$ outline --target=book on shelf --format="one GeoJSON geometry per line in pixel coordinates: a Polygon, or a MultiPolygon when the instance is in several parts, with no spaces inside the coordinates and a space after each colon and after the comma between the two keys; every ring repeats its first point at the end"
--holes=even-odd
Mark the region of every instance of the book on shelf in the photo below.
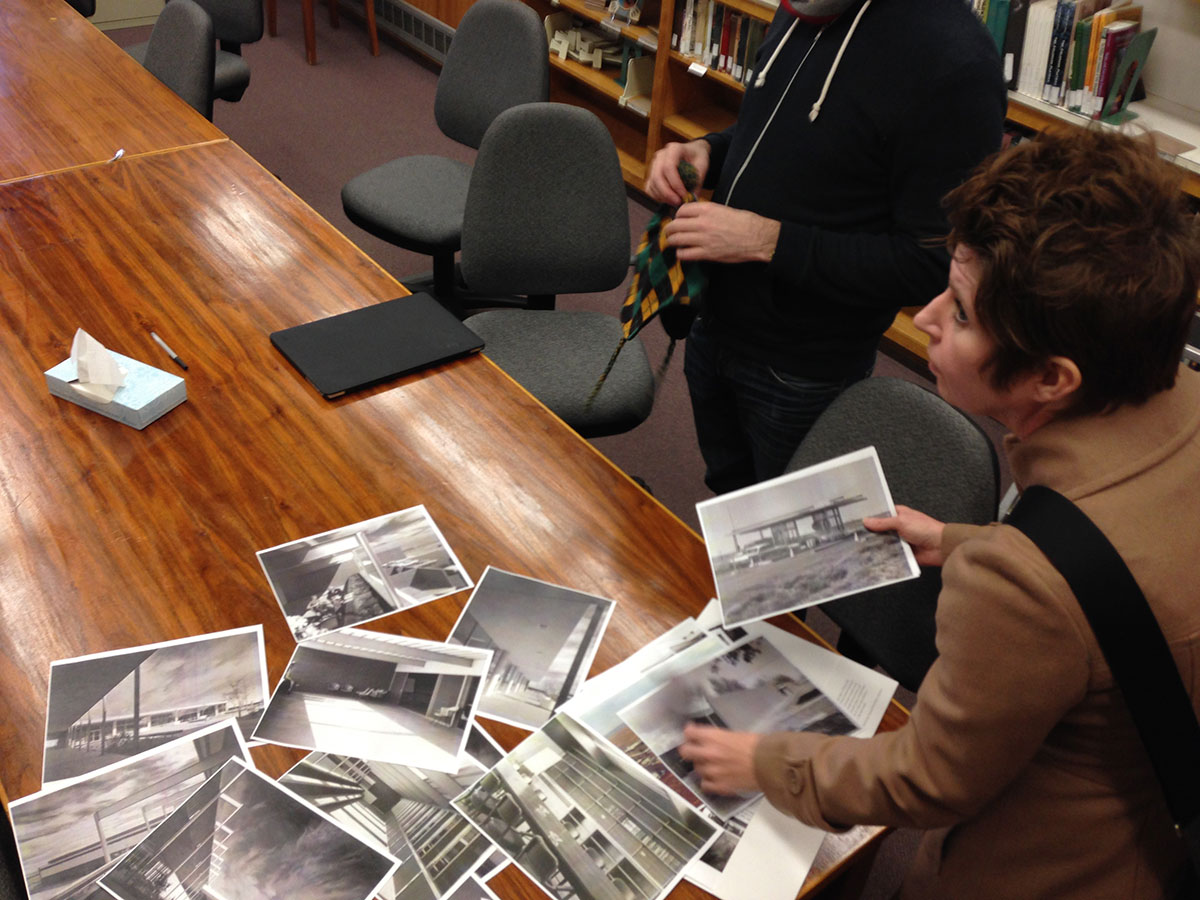
{"type": "Polygon", "coordinates": [[[1028,12],[1028,3],[1023,0],[1019,0],[1016,4],[1011,4],[1002,49],[1002,58],[1004,78],[1009,90],[1017,90],[1028,12]]]}
{"type": "Polygon", "coordinates": [[[1114,74],[1128,45],[1140,28],[1140,23],[1125,21],[1118,21],[1107,26],[1102,36],[1092,108],[1090,112],[1092,118],[1099,119],[1112,84],[1114,74]]]}
{"type": "Polygon", "coordinates": [[[985,24],[995,43],[998,51],[1003,53],[1005,36],[1010,16],[1010,0],[991,0],[984,20],[985,24]]]}
{"type": "Polygon", "coordinates": [[[1059,93],[1065,68],[1066,50],[1069,41],[1068,24],[1074,20],[1075,0],[1057,0],[1053,24],[1051,31],[1050,44],[1040,99],[1046,102],[1057,103],[1059,93]]]}
{"type": "Polygon", "coordinates": [[[1066,107],[1077,110],[1080,105],[1084,64],[1086,60],[1086,51],[1090,41],[1091,20],[1095,12],[1108,6],[1110,0],[1077,0],[1075,19],[1071,27],[1071,37],[1066,63],[1067,69],[1064,81],[1064,89],[1058,102],[1066,107]]]}
{"type": "Polygon", "coordinates": [[[1033,0],[1029,7],[1022,56],[1022,61],[1017,91],[1035,97],[1040,97],[1044,81],[1044,75],[1049,54],[1049,47],[1054,18],[1057,7],[1056,0],[1033,0]]]}
{"type": "Polygon", "coordinates": [[[1095,98],[1096,78],[1101,48],[1100,42],[1106,26],[1116,21],[1141,21],[1142,9],[1141,4],[1127,4],[1122,6],[1110,7],[1097,11],[1094,15],[1089,40],[1087,60],[1085,64],[1081,110],[1085,115],[1091,115],[1095,98]]]}

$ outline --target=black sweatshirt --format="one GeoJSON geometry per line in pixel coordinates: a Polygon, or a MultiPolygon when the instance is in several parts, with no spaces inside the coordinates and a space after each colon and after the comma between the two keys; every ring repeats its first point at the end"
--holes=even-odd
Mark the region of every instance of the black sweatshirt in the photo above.
{"type": "MultiPolygon", "coordinates": [[[[713,199],[783,222],[773,260],[769,263],[711,264],[704,318],[723,344],[793,374],[830,381],[864,371],[872,364],[879,339],[901,306],[923,304],[944,289],[950,260],[941,242],[947,229],[940,199],[1001,142],[1006,99],[998,53],[989,35],[964,0],[872,0],[850,38],[815,122],[808,117],[859,8],[857,4],[825,28],[805,63],[797,70],[820,28],[800,21],[759,87],[749,86],[734,127],[705,138],[713,146],[707,181],[717,180],[713,199]],[[731,184],[795,73],[796,78],[730,196],[731,184]]],[[[781,9],[768,29],[755,66],[759,73],[794,19],[781,9]]]]}

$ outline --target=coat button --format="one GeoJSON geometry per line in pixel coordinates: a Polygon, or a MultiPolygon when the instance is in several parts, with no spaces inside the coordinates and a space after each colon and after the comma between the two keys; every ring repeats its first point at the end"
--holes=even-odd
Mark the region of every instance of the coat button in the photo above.
{"type": "Polygon", "coordinates": [[[800,795],[804,789],[804,779],[800,767],[796,766],[789,766],[787,769],[787,783],[789,791],[794,795],[800,795]]]}

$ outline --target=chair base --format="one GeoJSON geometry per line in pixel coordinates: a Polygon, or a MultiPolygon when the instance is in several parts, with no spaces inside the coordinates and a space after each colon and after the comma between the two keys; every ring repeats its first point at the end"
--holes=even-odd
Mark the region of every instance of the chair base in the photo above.
{"type": "MultiPolygon", "coordinates": [[[[309,65],[317,65],[315,36],[314,0],[302,0],[302,14],[304,33],[306,60],[309,65]]],[[[364,0],[364,18],[368,34],[370,53],[377,57],[380,53],[375,11],[373,0],[364,0]]],[[[272,37],[277,36],[277,0],[265,0],[266,27],[268,35],[272,37]]],[[[338,0],[327,0],[331,27],[339,27],[340,23],[338,8],[338,0]]]]}

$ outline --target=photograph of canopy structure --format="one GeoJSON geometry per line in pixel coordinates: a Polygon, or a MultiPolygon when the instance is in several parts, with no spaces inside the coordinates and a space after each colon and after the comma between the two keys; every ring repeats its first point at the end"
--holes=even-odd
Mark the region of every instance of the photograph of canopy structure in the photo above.
{"type": "Polygon", "coordinates": [[[850,734],[858,726],[764,637],[755,637],[688,671],[674,675],[659,688],[622,709],[619,714],[632,731],[716,815],[726,820],[756,800],[758,793],[742,797],[717,795],[703,790],[691,764],[679,755],[684,726],[692,722],[734,730],[762,733],[782,731],[811,731],[834,735],[850,734]]]}
{"type": "Polygon", "coordinates": [[[494,851],[494,845],[452,806],[450,801],[486,772],[475,760],[467,760],[457,773],[451,774],[324,753],[312,753],[281,777],[279,782],[365,840],[386,851],[401,863],[390,881],[378,892],[382,900],[442,900],[452,894],[494,851]]]}
{"type": "Polygon", "coordinates": [[[238,728],[228,720],[71,781],[61,787],[48,789],[11,802],[9,809],[30,900],[81,900],[108,895],[95,885],[97,880],[152,831],[162,820],[231,758],[249,759],[246,747],[238,728]]]}
{"type": "Polygon", "coordinates": [[[551,897],[560,900],[649,900],[663,896],[677,883],[687,865],[704,851],[717,833],[716,825],[567,715],[561,713],[519,745],[453,804],[514,858],[514,863],[551,897]]]}
{"type": "Polygon", "coordinates": [[[296,641],[366,622],[471,587],[471,581],[423,505],[417,506],[259,551],[257,556],[296,641]]]}
{"type": "Polygon", "coordinates": [[[461,767],[459,758],[479,700],[480,686],[493,653],[489,651],[357,629],[346,629],[299,644],[252,737],[272,743],[453,773],[461,767]]]}
{"type": "Polygon", "coordinates": [[[43,786],[90,772],[223,720],[234,717],[246,737],[252,732],[268,698],[266,662],[261,624],[254,626],[58,661],[51,663],[43,769],[43,786]]]}
{"type": "Polygon", "coordinates": [[[541,728],[559,706],[571,698],[588,673],[614,605],[610,600],[490,567],[483,574],[448,639],[449,643],[494,650],[494,655],[484,684],[478,714],[530,729],[541,728]]]}
{"type": "Polygon", "coordinates": [[[862,518],[892,515],[895,510],[874,446],[696,504],[726,628],[919,576],[919,570],[909,546],[892,533],[872,533],[863,526],[862,518]]]}
{"type": "Polygon", "coordinates": [[[100,881],[101,887],[122,900],[270,900],[285,897],[291,900],[364,900],[375,895],[397,867],[397,861],[366,843],[271,779],[231,759],[100,881]]]}

